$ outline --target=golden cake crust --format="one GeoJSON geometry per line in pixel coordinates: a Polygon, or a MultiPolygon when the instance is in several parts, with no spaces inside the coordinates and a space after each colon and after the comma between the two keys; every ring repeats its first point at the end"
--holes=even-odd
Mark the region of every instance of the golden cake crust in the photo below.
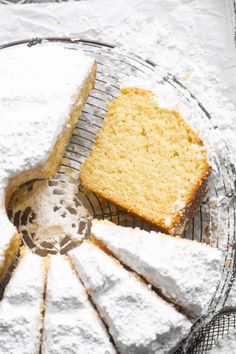
{"type": "Polygon", "coordinates": [[[108,104],[108,111],[103,125],[97,137],[92,151],[85,163],[81,168],[80,181],[84,187],[114,203],[137,216],[153,224],[160,230],[172,235],[181,234],[193,216],[206,191],[208,178],[211,170],[207,158],[207,151],[197,133],[193,131],[177,111],[160,108],[154,99],[153,92],[133,87],[122,88],[118,98],[108,104]],[[158,175],[158,165],[161,160],[164,168],[170,169],[174,179],[175,169],[180,167],[180,175],[175,186],[171,181],[171,176],[167,177],[169,185],[163,186],[168,170],[164,170],[164,175],[158,175]],[[171,200],[164,207],[158,200],[158,193],[155,194],[155,182],[157,186],[161,177],[163,195],[161,201],[171,200]],[[177,183],[181,184],[181,173],[183,174],[187,171],[183,185],[187,190],[179,201],[177,183]],[[170,136],[166,135],[163,141],[163,147],[167,147],[167,152],[159,147],[156,139],[162,139],[162,135],[167,134],[170,120],[171,127],[170,136]],[[180,208],[170,210],[173,203],[181,202],[180,208]],[[149,183],[149,171],[152,182],[152,189],[145,188],[149,183]],[[138,180],[134,195],[129,190],[135,184],[138,180]],[[143,159],[133,150],[137,149],[143,155],[143,159]],[[150,153],[145,150],[150,140],[150,153]],[[135,159],[140,161],[137,169],[135,159]],[[164,154],[158,162],[159,155],[164,154]],[[177,153],[177,161],[173,154],[177,153]],[[152,203],[152,210],[148,207],[152,203]],[[172,155],[168,156],[168,150],[172,155]],[[156,129],[156,133],[151,132],[156,129]],[[130,170],[126,167],[130,165],[130,170]],[[193,177],[197,173],[197,178],[193,177]],[[136,194],[139,189],[140,193],[136,194]],[[126,141],[130,138],[130,142],[126,141]]]}

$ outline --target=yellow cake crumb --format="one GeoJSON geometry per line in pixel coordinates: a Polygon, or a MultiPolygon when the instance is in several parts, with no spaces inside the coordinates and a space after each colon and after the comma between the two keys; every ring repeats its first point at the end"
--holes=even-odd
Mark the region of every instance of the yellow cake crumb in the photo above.
{"type": "Polygon", "coordinates": [[[81,168],[80,177],[81,184],[90,190],[115,203],[125,209],[154,224],[162,230],[170,234],[181,233],[202,199],[206,186],[206,182],[210,169],[207,158],[207,151],[197,133],[192,130],[177,111],[162,108],[158,105],[152,92],[134,87],[126,87],[121,90],[117,98],[112,102],[108,104],[108,111],[102,127],[97,137],[92,151],[85,163],[81,168]]]}

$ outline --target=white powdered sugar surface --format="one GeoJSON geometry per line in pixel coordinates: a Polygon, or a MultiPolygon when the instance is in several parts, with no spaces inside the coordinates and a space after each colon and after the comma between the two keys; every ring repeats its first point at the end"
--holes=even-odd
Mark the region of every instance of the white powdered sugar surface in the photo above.
{"type": "Polygon", "coordinates": [[[137,228],[134,229],[120,226],[107,222],[94,220],[92,223],[91,233],[93,237],[100,241],[116,256],[124,263],[141,275],[145,277],[150,283],[161,290],[163,294],[180,306],[192,316],[199,317],[207,312],[209,304],[214,294],[220,278],[223,257],[221,251],[212,247],[198,242],[180,238],[168,236],[160,233],[143,231],[137,228]]]}
{"type": "Polygon", "coordinates": [[[234,29],[235,23],[233,1],[225,0],[206,1],[184,0],[152,0],[148,1],[140,0],[121,0],[111,6],[110,0],[90,0],[85,2],[54,3],[44,4],[9,5],[1,8],[0,17],[0,42],[5,43],[16,40],[35,37],[60,36],[71,36],[75,38],[84,38],[113,44],[126,51],[135,53],[146,59],[153,60],[158,66],[158,70],[165,74],[169,72],[174,75],[191,90],[213,116],[213,123],[219,126],[223,136],[228,142],[231,149],[236,151],[234,122],[236,118],[235,107],[236,103],[235,96],[236,55],[234,39],[234,29]],[[20,25],[16,28],[15,21],[20,25]]]}
{"type": "Polygon", "coordinates": [[[10,203],[9,207],[12,211],[14,216],[19,215],[19,222],[17,225],[19,231],[26,237],[30,238],[33,243],[32,248],[45,249],[47,245],[51,247],[56,251],[60,251],[63,247],[61,245],[65,246],[71,241],[77,243],[82,241],[87,231],[88,220],[92,218],[84,204],[75,182],[71,184],[69,178],[66,184],[56,179],[36,181],[23,186],[15,193],[10,203]]]}
{"type": "Polygon", "coordinates": [[[10,178],[23,171],[28,170],[38,165],[43,165],[48,157],[57,138],[65,128],[77,96],[92,66],[93,60],[87,57],[80,51],[74,51],[55,44],[45,44],[31,47],[23,46],[6,49],[0,52],[0,69],[1,78],[0,85],[0,113],[1,119],[0,150],[3,157],[0,179],[1,187],[1,198],[3,198],[3,189],[10,178]]]}
{"type": "Polygon", "coordinates": [[[215,341],[215,345],[213,347],[208,353],[211,354],[232,354],[236,353],[236,332],[235,328],[234,330],[231,329],[228,334],[225,334],[223,338],[220,338],[215,341]]]}
{"type": "Polygon", "coordinates": [[[191,322],[171,305],[166,302],[150,289],[132,273],[124,269],[120,264],[89,241],[84,241],[81,246],[69,252],[69,254],[86,288],[91,295],[94,302],[100,314],[106,323],[120,353],[123,354],[142,354],[167,353],[175,348],[179,341],[186,336],[191,326],[191,322]]]}
{"type": "Polygon", "coordinates": [[[5,214],[5,189],[10,179],[24,171],[32,169],[45,163],[58,137],[67,126],[68,119],[76,101],[77,96],[83,86],[84,81],[92,67],[93,59],[87,57],[80,51],[69,50],[55,44],[46,44],[30,47],[26,45],[7,49],[0,52],[0,140],[1,167],[0,172],[0,223],[1,227],[0,254],[0,265],[3,259],[5,251],[15,230],[5,214]]]}
{"type": "Polygon", "coordinates": [[[46,296],[45,313],[42,348],[42,354],[70,353],[71,354],[85,353],[108,354],[115,354],[116,352],[111,343],[105,328],[89,300],[85,290],[83,286],[68,262],[63,256],[58,255],[50,257],[46,296]]]}
{"type": "Polygon", "coordinates": [[[236,282],[235,279],[232,285],[231,292],[230,290],[229,295],[227,299],[226,305],[231,306],[232,306],[236,307],[236,282]]]}
{"type": "Polygon", "coordinates": [[[28,251],[26,253],[20,261],[5,291],[3,299],[0,304],[0,353],[7,353],[22,354],[37,353],[39,350],[41,333],[40,332],[42,325],[42,316],[43,296],[45,281],[44,259],[28,251]]]}

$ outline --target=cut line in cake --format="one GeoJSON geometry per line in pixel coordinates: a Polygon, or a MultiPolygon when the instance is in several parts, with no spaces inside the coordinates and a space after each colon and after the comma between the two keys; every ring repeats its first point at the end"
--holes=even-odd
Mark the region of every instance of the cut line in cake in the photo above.
{"type": "Polygon", "coordinates": [[[138,277],[124,269],[120,263],[89,241],[85,241],[79,246],[68,253],[78,273],[97,308],[100,315],[106,323],[117,347],[120,354],[132,354],[143,353],[141,354],[167,353],[174,349],[184,337],[186,337],[191,327],[191,323],[185,316],[181,314],[170,304],[166,302],[144,284],[138,277]]]}
{"type": "Polygon", "coordinates": [[[116,354],[116,350],[111,343],[106,329],[93,306],[90,302],[86,291],[66,258],[60,255],[49,256],[48,271],[45,306],[45,312],[41,354],[56,353],[67,353],[76,354],[81,353],[112,354],[116,354]]]}
{"type": "MultiPolygon", "coordinates": [[[[221,259],[221,251],[204,245],[154,232],[148,233],[137,229],[121,228],[113,224],[94,220],[91,239],[69,253],[69,261],[61,256],[46,257],[48,276],[45,289],[46,299],[40,313],[43,318],[43,334],[39,352],[46,354],[53,348],[57,351],[68,351],[75,354],[79,351],[110,354],[115,352],[135,354],[168,353],[173,351],[181,340],[186,337],[193,322],[186,317],[198,318],[206,313],[220,277],[221,259]],[[161,296],[156,295],[155,289],[160,290],[161,296]]],[[[92,157],[95,152],[95,162],[111,162],[112,179],[118,170],[118,183],[114,189],[115,193],[102,194],[99,190],[99,183],[93,183],[94,171],[88,169],[83,185],[98,194],[113,202],[124,208],[123,213],[133,212],[126,217],[132,219],[132,213],[149,222],[171,235],[181,234],[193,216],[205,193],[211,168],[207,159],[207,151],[198,135],[185,122],[178,112],[160,107],[156,102],[156,97],[152,92],[135,87],[127,87],[122,89],[118,97],[108,105],[108,112],[92,152],[82,170],[92,166],[92,157]],[[160,184],[166,179],[171,169],[163,168],[164,180],[156,178],[152,193],[143,194],[142,185],[148,192],[153,174],[144,174],[156,164],[155,153],[156,143],[155,138],[156,128],[161,142],[170,142],[173,150],[164,144],[163,157],[160,150],[158,155],[168,162],[173,162],[172,171],[178,171],[172,179],[176,182],[173,191],[168,183],[164,186],[170,203],[160,219],[151,213],[161,202],[157,197],[161,189],[160,184]],[[183,156],[185,171],[189,175],[195,166],[196,179],[188,180],[193,188],[179,188],[178,167],[182,157],[179,144],[184,141],[186,145],[183,156]],[[132,179],[127,168],[123,169],[123,158],[127,152],[130,170],[143,173],[145,178],[132,179]],[[140,164],[136,166],[137,156],[132,150],[139,148],[136,144],[140,137],[142,146],[140,164]],[[117,149],[116,134],[122,143],[131,139],[130,149],[117,149]],[[167,127],[168,119],[173,123],[178,139],[173,134],[170,139],[166,136],[172,131],[167,127]],[[136,203],[137,199],[143,201],[144,206],[154,203],[154,208],[148,211],[136,203]],[[132,199],[129,194],[137,181],[138,186],[132,199]],[[108,143],[108,149],[101,150],[100,141],[108,143]],[[90,177],[93,187],[85,185],[90,177]],[[96,148],[104,154],[96,157],[96,148]],[[143,120],[134,119],[137,112],[143,120]],[[120,121],[124,110],[126,119],[120,121]],[[149,116],[150,108],[154,114],[149,116]],[[115,199],[120,194],[121,199],[115,199]]],[[[45,134],[46,142],[53,136],[54,142],[42,158],[34,149],[34,160],[29,157],[28,164],[16,166],[20,170],[10,171],[14,179],[8,178],[4,179],[6,193],[2,199],[6,205],[0,211],[0,224],[2,215],[13,191],[22,183],[33,178],[44,178],[52,174],[58,165],[60,158],[52,162],[53,157],[61,155],[66,146],[61,135],[73,129],[70,120],[75,111],[79,114],[90,90],[94,83],[96,68],[95,60],[86,58],[80,53],[89,68],[84,77],[85,92],[80,86],[79,91],[83,98],[74,105],[75,97],[63,95],[63,102],[67,101],[70,115],[61,110],[67,119],[56,133],[45,118],[42,126],[37,120],[40,114],[37,112],[35,120],[30,122],[45,134]],[[64,146],[60,154],[56,153],[64,146]]],[[[12,233],[10,242],[6,237],[6,245],[0,239],[0,277],[5,274],[20,243],[19,235],[12,233]],[[1,273],[1,259],[3,264],[1,273]]],[[[16,221],[25,223],[26,218],[40,220],[42,225],[46,219],[41,219],[41,212],[47,212],[47,205],[50,195],[47,196],[37,219],[34,210],[30,211],[22,198],[24,210],[16,210],[16,221]]],[[[82,242],[90,227],[90,222],[84,225],[87,215],[83,214],[83,229],[76,241],[82,242]]],[[[19,141],[27,143],[25,147],[35,149],[33,140],[29,143],[24,135],[25,125],[20,134],[19,141]]],[[[51,229],[52,233],[62,234],[70,229],[62,221],[59,228],[51,229]]],[[[25,102],[40,107],[48,101],[43,94],[33,102],[25,102]]],[[[49,254],[51,245],[45,242],[43,233],[39,240],[40,246],[48,248],[42,255],[49,254]]],[[[9,96],[5,97],[2,93],[0,83],[0,103],[10,102],[9,96]]],[[[69,252],[71,245],[61,244],[65,253],[69,252]]],[[[68,53],[78,51],[55,45],[68,53]]],[[[74,213],[78,205],[69,205],[70,213],[74,213]]],[[[35,225],[31,225],[30,236],[35,233],[35,225]]],[[[59,95],[53,103],[57,109],[57,101],[61,103],[59,95]]],[[[53,179],[41,184],[56,183],[53,179]]],[[[1,195],[1,172],[0,174],[0,199],[1,195]]],[[[3,307],[7,300],[7,294],[3,301],[3,307]]],[[[40,289],[37,294],[41,298],[42,293],[40,289]]],[[[55,52],[50,59],[55,60],[55,52]]],[[[86,138],[92,143],[94,138],[86,138]]],[[[101,199],[93,195],[99,203],[101,199]]],[[[37,201],[32,197],[32,205],[37,201]]],[[[64,73],[63,66],[59,76],[64,73]]],[[[14,272],[11,281],[16,278],[14,272]]],[[[38,349],[38,338],[35,342],[38,349]]],[[[26,235],[24,227],[21,231],[26,235]]],[[[23,263],[20,258],[19,267],[23,263]]],[[[58,193],[62,191],[55,187],[58,193]]],[[[63,209],[60,216],[65,214],[63,209]]],[[[77,68],[75,62],[72,67],[77,68]]],[[[26,119],[23,123],[30,123],[26,119]]],[[[38,327],[34,332],[38,334],[38,327]]],[[[47,43],[48,48],[53,46],[47,43]]],[[[32,249],[35,253],[35,244],[32,249]]]]}
{"type": "Polygon", "coordinates": [[[93,220],[91,230],[91,238],[102,247],[104,247],[123,263],[142,276],[151,284],[159,290],[168,299],[179,306],[190,316],[196,318],[206,315],[220,280],[223,261],[223,257],[222,252],[218,249],[202,243],[158,233],[153,231],[149,232],[135,228],[118,226],[106,220],[104,221],[93,220]]]}
{"type": "Polygon", "coordinates": [[[43,319],[42,315],[44,299],[44,295],[46,280],[46,259],[36,255],[25,249],[21,249],[21,256],[17,266],[13,273],[10,281],[5,290],[4,296],[0,303],[0,354],[10,354],[17,353],[21,354],[38,353],[40,349],[41,337],[41,332],[43,324],[43,319]]]}

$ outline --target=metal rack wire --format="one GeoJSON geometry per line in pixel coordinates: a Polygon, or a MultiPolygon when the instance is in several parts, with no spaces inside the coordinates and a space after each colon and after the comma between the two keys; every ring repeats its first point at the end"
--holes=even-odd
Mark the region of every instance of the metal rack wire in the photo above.
{"type": "MultiPolygon", "coordinates": [[[[199,354],[206,353],[211,350],[214,344],[216,339],[220,339],[231,330],[236,328],[236,307],[226,307],[221,310],[208,322],[199,327],[199,328],[194,334],[188,342],[188,347],[187,345],[186,353],[191,354],[199,354]]],[[[182,347],[174,354],[179,354],[183,353],[182,347]]]]}
{"type": "MultiPolygon", "coordinates": [[[[102,125],[106,110],[106,103],[116,97],[120,88],[121,81],[132,76],[141,76],[147,79],[156,75],[159,69],[155,64],[148,60],[144,60],[136,55],[119,51],[111,45],[94,41],[69,38],[51,38],[37,39],[21,41],[0,46],[0,50],[17,45],[42,45],[48,41],[55,42],[74,50],[82,48],[84,52],[96,58],[98,68],[95,88],[87,101],[81,116],[72,136],[59,169],[53,178],[66,186],[69,179],[76,183],[79,192],[83,195],[87,202],[88,208],[92,216],[101,219],[107,218],[115,223],[127,226],[136,226],[148,230],[154,229],[150,225],[120,209],[111,203],[85,190],[78,183],[78,178],[80,166],[85,160],[93,145],[95,136],[102,125]]],[[[219,154],[212,146],[211,161],[214,166],[213,176],[208,197],[198,210],[190,226],[183,236],[193,240],[203,241],[217,245],[223,243],[225,257],[221,280],[208,311],[215,314],[224,306],[234,278],[236,270],[235,244],[236,237],[235,168],[230,160],[230,152],[225,141],[219,154]]],[[[193,327],[189,337],[177,352],[204,353],[211,348],[214,338],[226,331],[232,323],[235,327],[235,311],[221,313],[210,321],[206,319],[193,327]]],[[[213,135],[218,131],[209,113],[197,99],[176,77],[168,73],[155,81],[157,85],[171,88],[185,104],[191,106],[204,129],[207,138],[213,135]]]]}

